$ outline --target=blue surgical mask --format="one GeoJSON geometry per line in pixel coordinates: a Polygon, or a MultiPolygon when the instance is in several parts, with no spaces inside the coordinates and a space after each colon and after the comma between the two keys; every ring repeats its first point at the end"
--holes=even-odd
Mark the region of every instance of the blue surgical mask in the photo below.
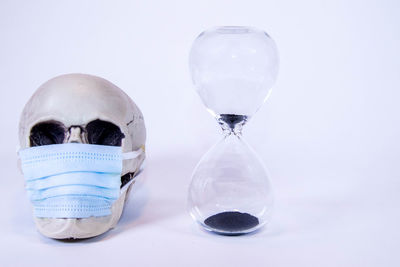
{"type": "Polygon", "coordinates": [[[121,193],[129,186],[133,179],[121,189],[122,160],[136,158],[142,153],[142,149],[126,153],[122,153],[121,147],[86,144],[74,143],[66,143],[33,147],[20,150],[21,167],[26,181],[26,188],[34,209],[35,217],[58,218],[81,218],[106,216],[111,214],[111,206],[119,197],[121,193]]]}

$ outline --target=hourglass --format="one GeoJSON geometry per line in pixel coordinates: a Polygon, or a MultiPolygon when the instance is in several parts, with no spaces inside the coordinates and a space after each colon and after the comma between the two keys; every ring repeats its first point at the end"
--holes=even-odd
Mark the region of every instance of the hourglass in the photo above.
{"type": "Polygon", "coordinates": [[[223,138],[204,155],[194,170],[189,190],[188,201],[190,213],[194,219],[207,230],[224,235],[238,235],[248,233],[258,229],[269,222],[273,201],[271,188],[267,172],[262,162],[253,150],[242,138],[242,128],[266,100],[277,76],[278,68],[278,55],[275,43],[266,32],[250,27],[227,26],[214,28],[201,33],[194,42],[190,54],[189,64],[194,85],[208,111],[214,116],[222,129],[223,138]]]}

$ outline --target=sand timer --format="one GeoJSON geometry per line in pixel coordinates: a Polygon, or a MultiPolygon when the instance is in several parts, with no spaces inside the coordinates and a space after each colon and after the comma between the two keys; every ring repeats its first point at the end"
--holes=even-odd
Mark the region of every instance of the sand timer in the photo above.
{"type": "Polygon", "coordinates": [[[248,233],[260,228],[269,221],[273,202],[271,187],[266,170],[262,162],[253,150],[242,138],[242,128],[261,106],[268,96],[277,76],[278,68],[278,55],[275,43],[266,32],[250,27],[226,26],[210,29],[200,34],[194,42],[190,54],[189,64],[193,81],[198,93],[207,109],[216,119],[223,131],[223,138],[204,155],[193,172],[188,197],[190,213],[195,220],[207,230],[224,235],[236,235],[248,233]]]}

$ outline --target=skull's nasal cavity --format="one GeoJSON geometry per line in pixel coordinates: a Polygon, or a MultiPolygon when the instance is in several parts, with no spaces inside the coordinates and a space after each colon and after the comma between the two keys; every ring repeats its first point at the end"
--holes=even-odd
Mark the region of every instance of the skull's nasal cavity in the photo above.
{"type": "Polygon", "coordinates": [[[71,126],[68,131],[68,136],[66,142],[69,143],[84,143],[82,137],[82,130],[80,126],[71,126]]]}

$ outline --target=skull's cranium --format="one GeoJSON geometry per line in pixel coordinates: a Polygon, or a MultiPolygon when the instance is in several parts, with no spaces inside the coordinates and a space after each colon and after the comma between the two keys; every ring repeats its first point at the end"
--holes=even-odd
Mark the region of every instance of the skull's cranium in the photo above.
{"type": "MultiPolygon", "coordinates": [[[[19,128],[19,138],[21,148],[44,145],[73,142],[104,145],[121,146],[124,153],[145,147],[146,132],[142,113],[132,100],[121,89],[104,79],[95,76],[83,74],[69,74],[56,77],[43,84],[34,94],[27,103],[21,116],[19,128]]],[[[34,218],[37,228],[43,235],[53,238],[61,239],[70,238],[86,238],[99,235],[114,227],[120,218],[130,188],[112,205],[112,214],[108,216],[70,219],[64,218],[34,218]]],[[[137,158],[124,161],[121,177],[122,186],[135,177],[145,157],[144,153],[137,158]]]]}

